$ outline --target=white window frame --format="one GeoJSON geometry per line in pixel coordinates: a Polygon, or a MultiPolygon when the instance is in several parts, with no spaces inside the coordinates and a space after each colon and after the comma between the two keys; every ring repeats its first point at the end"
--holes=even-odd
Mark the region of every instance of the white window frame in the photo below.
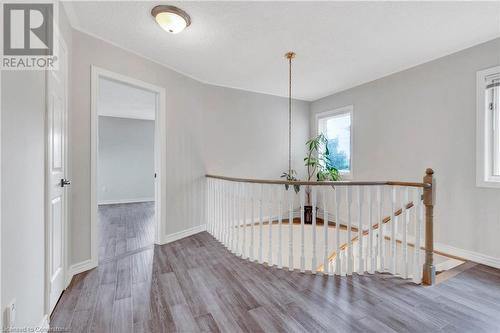
{"type": "Polygon", "coordinates": [[[354,105],[348,105],[342,107],[327,111],[315,114],[315,131],[319,136],[320,130],[319,122],[324,119],[331,118],[345,114],[349,114],[351,119],[350,134],[350,172],[340,171],[342,179],[353,179],[354,161],[354,105]]]}
{"type": "MultiPolygon", "coordinates": [[[[476,185],[479,187],[500,188],[500,176],[493,175],[493,165],[494,151],[493,147],[494,141],[493,134],[494,136],[492,113],[487,110],[489,108],[487,99],[486,88],[488,78],[500,74],[500,65],[477,72],[477,77],[476,85],[477,89],[476,124],[476,185]]],[[[500,107],[498,104],[496,107],[500,107]]]]}

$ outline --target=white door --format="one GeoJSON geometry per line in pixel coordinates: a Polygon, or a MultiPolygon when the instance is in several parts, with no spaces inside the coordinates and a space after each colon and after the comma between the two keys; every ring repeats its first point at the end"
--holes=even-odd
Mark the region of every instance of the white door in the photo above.
{"type": "Polygon", "coordinates": [[[64,42],[59,41],[59,52],[58,57],[59,69],[47,71],[47,132],[48,136],[47,151],[47,217],[46,238],[47,244],[46,248],[47,252],[46,258],[47,262],[47,290],[49,313],[51,313],[65,287],[65,239],[67,214],[66,210],[67,190],[69,183],[66,179],[66,153],[67,131],[67,51],[64,42]]]}

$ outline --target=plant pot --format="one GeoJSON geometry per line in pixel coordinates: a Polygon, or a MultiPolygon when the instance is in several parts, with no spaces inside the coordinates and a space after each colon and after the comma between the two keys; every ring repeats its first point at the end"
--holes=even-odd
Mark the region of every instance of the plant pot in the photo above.
{"type": "Polygon", "coordinates": [[[305,205],[304,208],[304,224],[312,224],[312,216],[313,210],[311,205],[305,205]]]}

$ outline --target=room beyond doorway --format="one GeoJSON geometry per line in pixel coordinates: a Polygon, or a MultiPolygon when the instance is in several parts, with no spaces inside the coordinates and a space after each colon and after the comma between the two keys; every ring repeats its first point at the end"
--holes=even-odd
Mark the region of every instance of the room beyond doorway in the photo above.
{"type": "Polygon", "coordinates": [[[162,153],[164,149],[162,111],[164,107],[164,89],[96,67],[92,67],[92,173],[91,177],[92,261],[94,266],[118,259],[141,250],[150,249],[154,243],[161,243],[161,188],[162,153]]]}

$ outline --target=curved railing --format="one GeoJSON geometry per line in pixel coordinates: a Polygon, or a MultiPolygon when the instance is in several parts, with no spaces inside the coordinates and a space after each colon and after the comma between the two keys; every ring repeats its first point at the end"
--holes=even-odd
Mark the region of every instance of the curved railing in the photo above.
{"type": "Polygon", "coordinates": [[[433,183],[433,170],[427,169],[423,182],[375,181],[352,181],[318,182],[246,179],[207,175],[207,230],[233,253],[245,259],[281,268],[296,269],[332,275],[344,275],[385,272],[411,279],[416,283],[433,284],[435,277],[433,261],[433,211],[435,191],[433,183]]]}

